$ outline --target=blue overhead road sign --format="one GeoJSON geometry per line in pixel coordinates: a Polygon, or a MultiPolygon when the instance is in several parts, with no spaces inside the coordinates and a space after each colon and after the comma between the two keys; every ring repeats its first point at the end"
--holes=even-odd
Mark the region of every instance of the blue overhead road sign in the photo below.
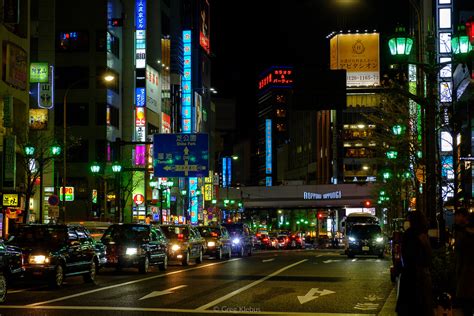
{"type": "Polygon", "coordinates": [[[209,153],[208,134],[153,134],[153,155],[154,177],[208,177],[208,169],[209,153]]]}

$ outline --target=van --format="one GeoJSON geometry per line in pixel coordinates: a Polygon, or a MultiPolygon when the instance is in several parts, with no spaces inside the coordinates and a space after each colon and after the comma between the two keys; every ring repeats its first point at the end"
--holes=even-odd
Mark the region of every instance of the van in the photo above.
{"type": "Polygon", "coordinates": [[[357,255],[374,255],[380,258],[384,258],[385,245],[386,241],[382,233],[381,227],[377,224],[366,223],[366,224],[353,224],[347,236],[348,240],[347,255],[349,258],[353,258],[357,255]]]}

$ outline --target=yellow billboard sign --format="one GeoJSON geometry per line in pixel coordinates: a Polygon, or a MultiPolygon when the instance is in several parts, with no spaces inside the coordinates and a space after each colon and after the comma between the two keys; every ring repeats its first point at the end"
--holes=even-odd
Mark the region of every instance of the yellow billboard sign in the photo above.
{"type": "Polygon", "coordinates": [[[380,70],[379,33],[367,33],[363,34],[338,34],[330,39],[330,65],[331,69],[345,69],[347,72],[347,86],[369,86],[380,85],[380,70]]]}
{"type": "Polygon", "coordinates": [[[17,194],[12,194],[4,193],[3,196],[2,201],[3,199],[2,205],[5,206],[14,207],[18,207],[19,205],[19,195],[17,194]]]}

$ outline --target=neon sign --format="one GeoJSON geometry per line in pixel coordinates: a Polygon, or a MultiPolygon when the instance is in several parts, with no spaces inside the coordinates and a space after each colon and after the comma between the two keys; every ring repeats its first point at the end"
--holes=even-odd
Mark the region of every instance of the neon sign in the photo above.
{"type": "Polygon", "coordinates": [[[266,87],[271,84],[274,85],[287,87],[291,87],[293,83],[293,73],[292,69],[288,69],[278,68],[279,69],[274,69],[271,71],[263,78],[259,81],[259,89],[262,89],[266,87]]]}

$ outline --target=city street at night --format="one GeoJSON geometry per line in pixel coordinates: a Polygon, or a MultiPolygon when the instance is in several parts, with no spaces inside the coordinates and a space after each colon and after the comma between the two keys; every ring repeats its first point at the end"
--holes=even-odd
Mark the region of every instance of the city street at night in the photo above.
{"type": "Polygon", "coordinates": [[[389,260],[372,257],[357,257],[349,260],[340,250],[307,250],[270,251],[254,253],[253,256],[220,261],[212,259],[206,260],[200,265],[193,264],[188,267],[171,264],[166,272],[159,272],[155,269],[145,276],[138,274],[136,269],[125,269],[120,272],[110,269],[104,269],[96,279],[96,285],[85,284],[80,276],[69,278],[60,290],[52,290],[40,284],[25,284],[10,290],[7,304],[0,307],[0,315],[96,315],[115,315],[125,312],[129,315],[138,315],[144,312],[155,312],[163,315],[210,314],[232,313],[239,314],[272,315],[355,315],[359,314],[372,315],[384,315],[384,311],[394,309],[393,302],[388,298],[394,291],[389,275],[389,260]]]}

